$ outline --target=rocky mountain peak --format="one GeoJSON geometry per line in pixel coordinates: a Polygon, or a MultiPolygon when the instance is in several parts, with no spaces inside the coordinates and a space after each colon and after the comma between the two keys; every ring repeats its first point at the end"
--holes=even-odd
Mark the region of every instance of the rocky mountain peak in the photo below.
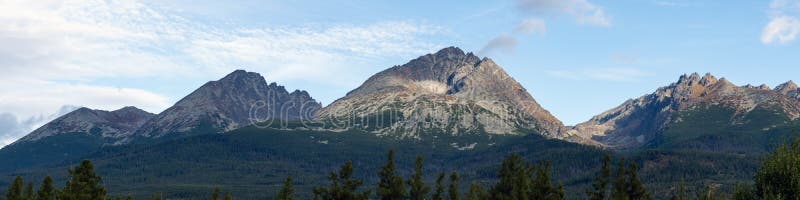
{"type": "Polygon", "coordinates": [[[234,83],[251,82],[258,82],[265,81],[263,76],[262,76],[258,73],[252,72],[248,72],[244,70],[235,70],[219,80],[217,81],[222,82],[234,83]]]}
{"type": "Polygon", "coordinates": [[[707,86],[715,84],[718,82],[717,78],[710,74],[711,73],[707,73],[700,79],[699,83],[704,86],[707,86]]]}
{"type": "MultiPolygon", "coordinates": [[[[617,148],[626,148],[641,145],[656,137],[657,133],[667,124],[674,120],[674,114],[694,109],[700,107],[715,106],[724,107],[733,111],[736,116],[745,116],[749,112],[760,107],[768,107],[780,105],[786,116],[792,119],[800,116],[800,106],[796,100],[789,99],[772,91],[768,86],[764,85],[757,87],[749,85],[738,87],[724,78],[717,80],[711,73],[701,77],[696,73],[689,75],[683,74],[678,81],[668,86],[657,89],[654,93],[626,102],[619,106],[594,117],[589,121],[576,125],[573,129],[566,131],[572,135],[579,135],[585,138],[590,138],[605,145],[617,148]]],[[[775,89],[776,91],[791,90],[791,84],[786,84],[775,89]]]]}
{"type": "Polygon", "coordinates": [[[416,137],[422,129],[419,124],[428,123],[432,120],[439,122],[438,125],[423,128],[431,129],[450,134],[455,134],[484,132],[500,134],[513,134],[517,129],[538,130],[547,136],[555,136],[563,125],[537,103],[525,89],[489,58],[481,59],[471,53],[466,53],[457,47],[448,47],[437,52],[416,58],[403,65],[392,67],[376,74],[359,87],[320,111],[317,118],[336,118],[347,117],[351,115],[364,116],[374,115],[389,107],[394,107],[403,112],[404,119],[380,131],[381,133],[402,132],[403,137],[416,137]]]}
{"type": "Polygon", "coordinates": [[[291,120],[310,118],[322,106],[306,92],[300,90],[290,94],[284,87],[274,83],[267,84],[266,80],[258,73],[237,70],[216,81],[210,81],[194,91],[154,118],[137,131],[137,135],[147,137],[160,137],[174,133],[180,135],[184,133],[194,134],[198,132],[198,127],[205,127],[203,132],[222,132],[249,125],[258,122],[272,119],[291,120]]]}
{"type": "Polygon", "coordinates": [[[789,93],[798,91],[798,86],[791,80],[787,82],[779,85],[774,88],[775,91],[782,94],[789,94],[789,93]]]}
{"type": "Polygon", "coordinates": [[[689,85],[694,84],[699,82],[701,78],[699,74],[695,72],[690,75],[684,74],[679,78],[678,84],[687,84],[689,85]]]}
{"type": "Polygon", "coordinates": [[[110,141],[119,140],[124,137],[129,135],[145,122],[155,115],[131,106],[129,106],[114,111],[94,110],[89,108],[83,107],[66,114],[54,120],[35,130],[21,139],[19,141],[33,141],[60,134],[71,133],[78,133],[90,135],[101,138],[105,138],[110,141]]]}
{"type": "Polygon", "coordinates": [[[133,106],[127,106],[110,112],[122,115],[142,115],[153,114],[146,111],[145,111],[133,106]]]}

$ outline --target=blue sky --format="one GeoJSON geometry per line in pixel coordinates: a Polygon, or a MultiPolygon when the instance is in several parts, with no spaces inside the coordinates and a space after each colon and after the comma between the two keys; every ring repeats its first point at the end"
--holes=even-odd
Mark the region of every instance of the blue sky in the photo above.
{"type": "Polygon", "coordinates": [[[675,81],[682,73],[709,72],[740,85],[765,83],[772,87],[789,80],[798,80],[800,57],[796,37],[800,31],[800,0],[747,1],[631,0],[602,1],[596,0],[400,1],[227,1],[193,0],[153,1],[146,0],[18,1],[0,2],[0,41],[5,45],[0,50],[0,109],[0,142],[13,140],[49,119],[65,104],[110,110],[132,105],[158,113],[207,81],[217,79],[236,69],[259,72],[270,82],[276,82],[289,88],[306,90],[325,105],[359,85],[374,73],[444,47],[454,46],[492,58],[527,88],[542,105],[567,124],[574,124],[675,81]]]}

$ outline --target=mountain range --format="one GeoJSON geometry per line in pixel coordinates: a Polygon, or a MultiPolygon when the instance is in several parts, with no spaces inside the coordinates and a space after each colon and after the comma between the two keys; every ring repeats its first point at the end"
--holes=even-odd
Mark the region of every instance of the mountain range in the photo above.
{"type": "MultiPolygon", "coordinates": [[[[334,158],[353,159],[375,159],[387,148],[394,147],[411,154],[423,154],[433,157],[434,169],[449,167],[468,171],[465,176],[479,180],[484,170],[491,169],[486,163],[507,152],[525,152],[530,159],[549,159],[569,172],[584,174],[595,162],[562,157],[593,158],[605,151],[646,152],[650,154],[634,154],[645,168],[653,173],[665,166],[686,167],[687,160],[696,159],[711,163],[728,162],[737,158],[754,156],[769,149],[771,143],[792,133],[785,130],[800,119],[800,89],[791,80],[772,89],[766,86],[736,86],[724,78],[718,79],[710,74],[700,75],[696,73],[681,76],[675,83],[657,89],[652,93],[627,101],[576,126],[566,126],[537,102],[531,93],[489,58],[481,58],[455,47],[448,47],[379,72],[343,97],[324,107],[305,91],[289,91],[276,83],[269,83],[258,73],[237,70],[218,80],[206,83],[161,113],[152,114],[131,106],[109,111],[80,108],[48,123],[0,150],[0,174],[28,173],[41,175],[54,168],[68,166],[80,159],[89,158],[110,169],[104,172],[122,180],[122,185],[156,185],[160,181],[207,183],[216,180],[237,180],[255,164],[268,166],[258,172],[273,177],[277,171],[286,170],[296,173],[320,170],[309,166],[328,165],[334,158]],[[229,179],[210,179],[209,170],[220,173],[229,179]],[[686,154],[687,150],[703,154],[686,154]],[[231,168],[219,168],[226,163],[231,168]],[[163,169],[157,166],[177,166],[163,169]]],[[[745,167],[717,169],[722,166],[706,167],[733,173],[750,170],[754,161],[748,161],[745,167]]],[[[587,181],[577,177],[569,187],[578,187],[587,181]]],[[[738,176],[711,177],[726,181],[737,180],[738,176]]],[[[652,180],[675,180],[661,177],[652,180]]]]}

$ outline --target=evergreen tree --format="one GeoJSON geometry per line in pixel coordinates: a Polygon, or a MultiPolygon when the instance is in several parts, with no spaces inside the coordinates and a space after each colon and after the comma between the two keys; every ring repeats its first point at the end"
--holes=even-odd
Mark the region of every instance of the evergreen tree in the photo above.
{"type": "Polygon", "coordinates": [[[34,182],[29,182],[24,191],[23,199],[28,200],[34,200],[33,183],[34,182]]]}
{"type": "Polygon", "coordinates": [[[23,195],[23,181],[21,177],[17,176],[9,186],[7,191],[6,194],[6,200],[24,200],[23,195]]]}
{"type": "Polygon", "coordinates": [[[92,164],[89,160],[85,160],[80,163],[81,164],[73,169],[69,169],[70,178],[67,182],[64,189],[60,193],[60,200],[104,200],[106,197],[106,192],[105,188],[101,186],[102,178],[95,173],[92,164]]]}
{"type": "Polygon", "coordinates": [[[560,200],[566,198],[562,186],[553,186],[552,182],[549,175],[550,167],[548,162],[542,162],[536,167],[531,169],[532,173],[536,176],[532,180],[530,194],[529,199],[534,200],[560,200]]]}
{"type": "Polygon", "coordinates": [[[445,173],[443,172],[441,172],[437,177],[436,181],[435,190],[432,196],[432,200],[444,200],[444,185],[445,173]]]}
{"type": "Polygon", "coordinates": [[[224,198],[224,200],[232,200],[232,196],[231,196],[230,192],[226,192],[224,198]]]}
{"type": "Polygon", "coordinates": [[[294,198],[294,189],[292,185],[292,179],[290,175],[285,181],[282,189],[277,194],[275,199],[278,200],[293,200],[294,198]]]}
{"type": "Polygon", "coordinates": [[[219,200],[220,190],[220,188],[219,187],[215,187],[213,191],[211,196],[211,200],[219,200]]]}
{"type": "Polygon", "coordinates": [[[377,188],[376,192],[378,196],[381,200],[400,200],[405,198],[405,186],[401,176],[396,175],[396,168],[394,162],[394,150],[389,150],[387,157],[387,161],[378,174],[380,179],[377,188]]]}
{"type": "Polygon", "coordinates": [[[755,187],[755,196],[761,199],[771,198],[779,196],[785,199],[800,199],[800,155],[800,138],[789,144],[784,142],[780,145],[764,159],[754,177],[755,187]]]}
{"type": "Polygon", "coordinates": [[[586,193],[590,200],[604,200],[606,199],[610,176],[611,171],[610,166],[610,157],[607,153],[603,158],[603,164],[601,170],[599,171],[592,184],[592,189],[587,189],[586,193]]]}
{"type": "Polygon", "coordinates": [[[743,185],[737,185],[734,189],[733,194],[731,198],[731,200],[749,200],[756,199],[756,196],[751,188],[751,187],[743,185]]]}
{"type": "Polygon", "coordinates": [[[706,186],[701,190],[697,191],[697,200],[716,200],[717,198],[714,193],[714,192],[710,186],[706,186]]]}
{"type": "Polygon", "coordinates": [[[688,200],[688,198],[686,195],[685,188],[685,184],[683,179],[682,178],[677,188],[677,192],[672,195],[671,200],[688,200]]]}
{"type": "Polygon", "coordinates": [[[612,188],[611,199],[614,200],[628,200],[627,189],[626,171],[624,165],[624,159],[620,159],[617,167],[617,171],[615,174],[614,182],[612,188]]]}
{"type": "Polygon", "coordinates": [[[498,175],[500,179],[498,183],[492,188],[491,193],[492,199],[503,200],[521,200],[528,199],[530,184],[529,177],[529,168],[518,154],[514,153],[504,160],[499,171],[498,175]]]}
{"type": "Polygon", "coordinates": [[[477,200],[490,199],[489,195],[486,192],[483,188],[475,182],[472,182],[472,183],[468,192],[465,197],[466,200],[477,200]]]}
{"type": "Polygon", "coordinates": [[[458,200],[459,198],[458,185],[459,177],[457,173],[456,172],[452,172],[450,176],[450,184],[448,190],[448,192],[449,200],[458,200]]]}
{"type": "Polygon", "coordinates": [[[652,199],[646,190],[643,184],[638,177],[637,173],[638,169],[635,163],[630,163],[628,170],[626,174],[628,180],[626,181],[627,185],[626,187],[627,189],[628,199],[633,200],[643,200],[652,199]]]}
{"type": "Polygon", "coordinates": [[[335,172],[331,173],[328,178],[331,182],[331,187],[318,187],[313,189],[315,199],[330,200],[365,200],[369,198],[370,190],[367,190],[363,192],[357,192],[358,188],[364,183],[360,180],[354,179],[352,178],[353,172],[352,162],[348,160],[341,168],[338,174],[335,172]]]}
{"type": "Polygon", "coordinates": [[[423,180],[423,156],[418,156],[415,163],[414,168],[414,173],[411,178],[407,181],[410,188],[409,197],[412,200],[424,200],[427,195],[430,191],[430,187],[426,186],[423,180]]]}
{"type": "Polygon", "coordinates": [[[56,193],[52,178],[50,176],[46,176],[42,182],[37,192],[36,199],[37,200],[55,200],[56,198],[56,193]]]}

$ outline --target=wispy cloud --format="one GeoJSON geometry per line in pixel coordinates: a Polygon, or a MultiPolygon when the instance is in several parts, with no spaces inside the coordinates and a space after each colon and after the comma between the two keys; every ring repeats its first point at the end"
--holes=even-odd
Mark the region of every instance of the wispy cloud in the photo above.
{"type": "Polygon", "coordinates": [[[443,28],[434,25],[405,21],[387,21],[368,24],[325,24],[267,27],[243,27],[233,23],[220,25],[194,20],[181,12],[135,0],[44,0],[40,1],[9,0],[0,2],[0,90],[0,111],[10,113],[22,119],[56,110],[63,105],[70,104],[102,109],[115,109],[129,104],[153,112],[160,112],[172,103],[165,95],[138,88],[130,88],[99,84],[97,79],[146,79],[150,78],[169,79],[193,78],[208,80],[236,69],[244,68],[262,73],[271,81],[299,81],[312,80],[320,84],[338,85],[355,81],[361,78],[346,75],[330,77],[344,70],[357,70],[366,63],[387,56],[405,57],[433,51],[440,46],[426,41],[421,38],[443,33],[443,28]]]}
{"type": "Polygon", "coordinates": [[[12,143],[18,138],[19,138],[50,121],[79,108],[75,106],[63,106],[56,112],[51,114],[45,115],[32,116],[26,119],[21,119],[11,113],[6,112],[0,113],[0,148],[12,143]]]}
{"type": "Polygon", "coordinates": [[[493,38],[479,51],[483,54],[491,53],[496,50],[501,50],[504,52],[513,52],[517,45],[519,37],[526,35],[543,34],[547,31],[545,20],[542,18],[552,15],[566,15],[574,17],[577,23],[598,26],[611,26],[612,22],[611,18],[606,15],[603,8],[594,4],[590,3],[586,0],[516,0],[516,8],[525,16],[536,16],[532,18],[521,19],[517,26],[509,32],[502,33],[493,38]]]}
{"type": "Polygon", "coordinates": [[[510,35],[504,34],[499,36],[498,36],[488,42],[479,52],[479,54],[483,55],[487,54],[496,50],[501,50],[504,52],[513,52],[516,47],[518,43],[517,39],[510,35]]]}
{"type": "Polygon", "coordinates": [[[514,32],[518,33],[531,34],[543,34],[546,32],[546,28],[545,21],[542,19],[526,19],[521,22],[514,30],[514,32]]]}
{"type": "Polygon", "coordinates": [[[800,19],[797,17],[800,12],[800,0],[773,0],[770,4],[768,12],[770,20],[762,31],[761,40],[762,44],[786,44],[795,40],[800,32],[800,19]]]}
{"type": "Polygon", "coordinates": [[[626,82],[632,82],[640,80],[648,74],[636,68],[583,68],[585,69],[569,70],[552,70],[548,71],[548,75],[555,77],[568,79],[573,80],[596,80],[603,81],[626,82]]]}
{"type": "Polygon", "coordinates": [[[586,0],[518,0],[518,6],[520,10],[534,14],[540,14],[542,13],[558,15],[568,15],[574,17],[577,22],[581,24],[604,26],[609,26],[613,23],[611,17],[607,16],[603,8],[591,3],[586,0]]]}

